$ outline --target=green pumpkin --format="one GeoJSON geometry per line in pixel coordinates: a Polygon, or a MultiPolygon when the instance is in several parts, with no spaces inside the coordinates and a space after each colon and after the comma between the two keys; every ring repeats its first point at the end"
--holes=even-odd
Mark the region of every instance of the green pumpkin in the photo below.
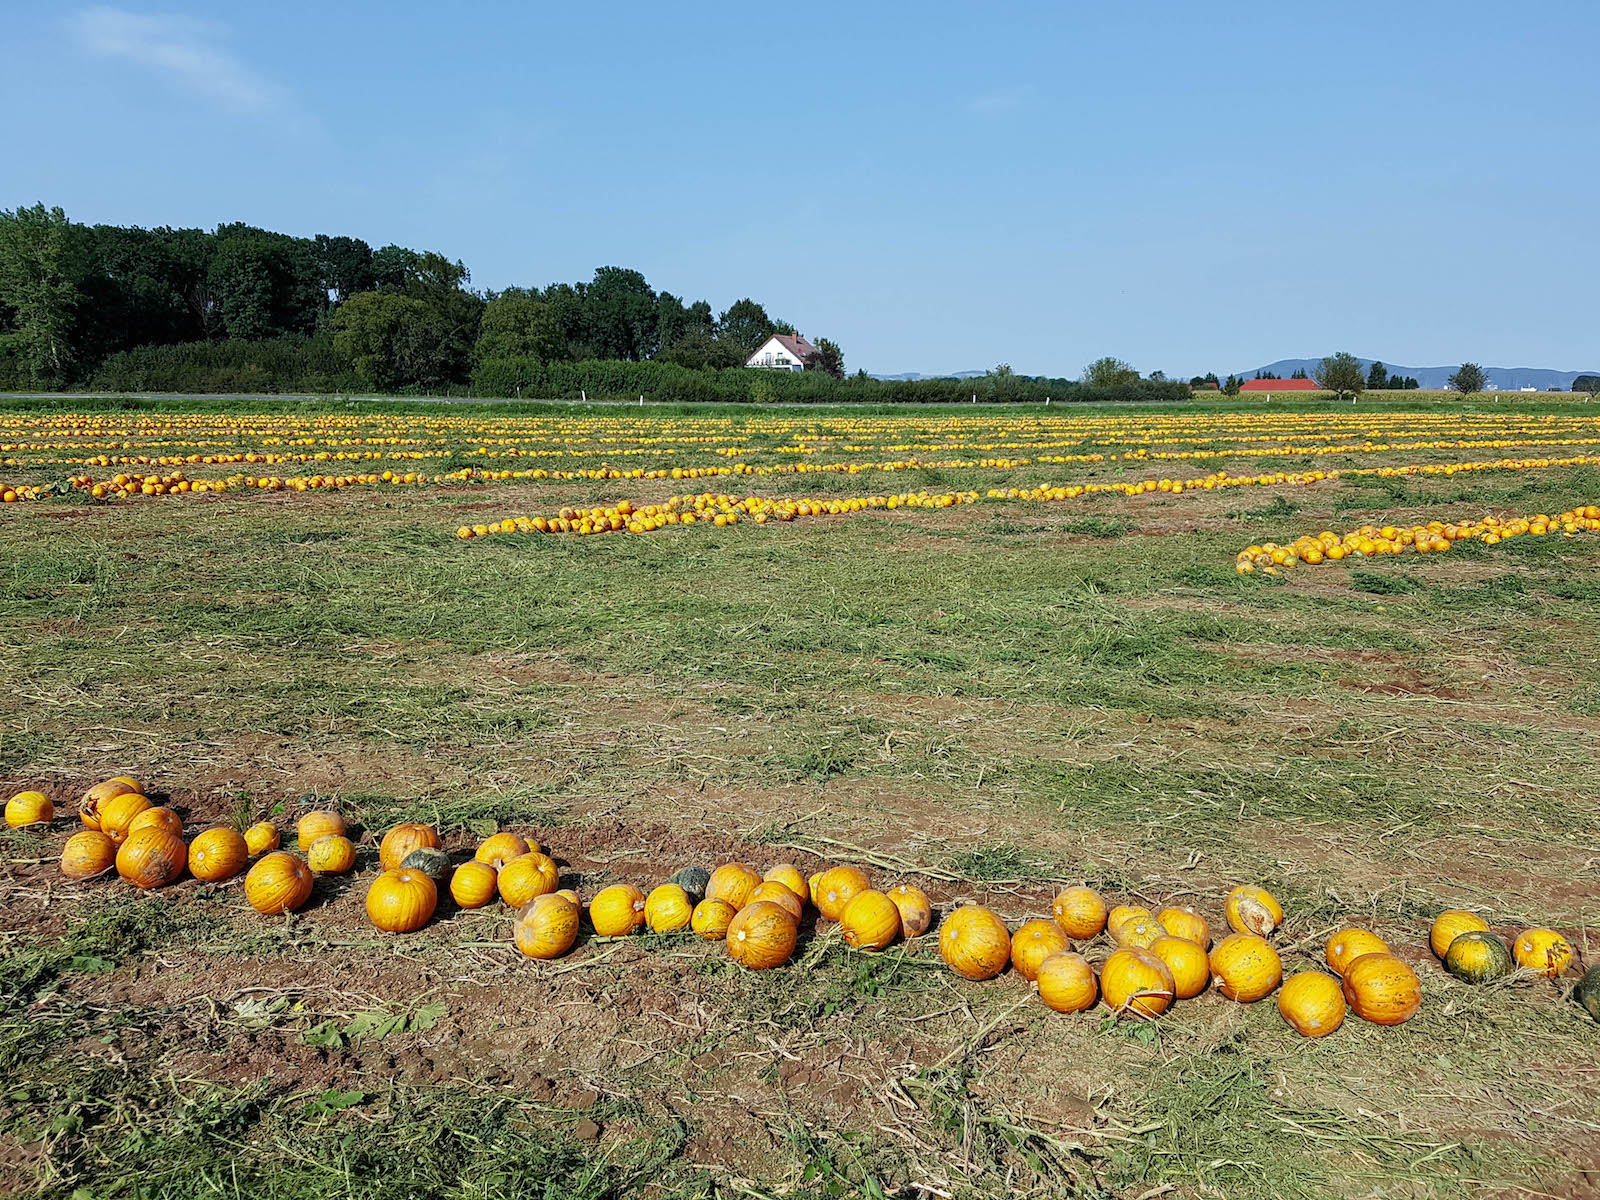
{"type": "Polygon", "coordinates": [[[704,899],[710,876],[709,870],[698,867],[684,867],[675,873],[669,881],[683,888],[692,903],[697,904],[704,899]]]}
{"type": "Polygon", "coordinates": [[[437,884],[442,884],[450,873],[451,865],[449,855],[438,849],[423,847],[412,851],[401,863],[401,868],[421,871],[437,884]]]}
{"type": "Polygon", "coordinates": [[[1573,992],[1574,998],[1596,1021],[1600,1023],[1600,966],[1589,967],[1580,979],[1573,992]]]}
{"type": "Polygon", "coordinates": [[[1515,966],[1509,950],[1503,940],[1491,933],[1480,931],[1469,931],[1460,934],[1452,940],[1444,958],[1444,966],[1451,975],[1468,983],[1481,984],[1510,974],[1515,966]]]}

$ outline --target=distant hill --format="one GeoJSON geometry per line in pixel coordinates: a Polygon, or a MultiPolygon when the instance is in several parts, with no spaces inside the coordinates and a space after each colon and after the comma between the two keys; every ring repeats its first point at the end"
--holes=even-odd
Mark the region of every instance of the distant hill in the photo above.
{"type": "MultiPolygon", "coordinates": [[[[1594,370],[1580,371],[1559,371],[1542,368],[1485,366],[1485,371],[1491,390],[1514,391],[1527,386],[1547,390],[1554,386],[1568,392],[1579,375],[1600,373],[1594,370]]],[[[1455,372],[1457,366],[1418,367],[1398,365],[1383,359],[1390,374],[1416,378],[1423,389],[1443,389],[1448,387],[1448,377],[1455,372]]],[[[1296,370],[1312,375],[1320,359],[1292,359],[1282,360],[1240,373],[1246,379],[1254,377],[1258,371],[1271,373],[1283,378],[1290,378],[1296,370]]],[[[1370,368],[1374,360],[1361,358],[1362,367],[1370,368]]]]}
{"type": "Polygon", "coordinates": [[[983,377],[988,372],[981,370],[970,370],[934,375],[929,375],[916,372],[909,372],[898,374],[886,374],[868,373],[872,378],[889,381],[916,381],[930,379],[963,379],[983,377]]]}

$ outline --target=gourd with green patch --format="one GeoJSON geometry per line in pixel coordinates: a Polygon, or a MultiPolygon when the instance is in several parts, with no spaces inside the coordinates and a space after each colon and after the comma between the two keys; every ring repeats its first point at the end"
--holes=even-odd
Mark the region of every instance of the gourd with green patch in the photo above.
{"type": "Polygon", "coordinates": [[[402,869],[417,870],[428,876],[436,885],[443,883],[450,874],[451,866],[449,855],[438,849],[423,847],[412,851],[405,857],[401,864],[402,869]]]}
{"type": "Polygon", "coordinates": [[[697,904],[704,899],[710,876],[710,871],[700,867],[687,866],[678,870],[668,881],[682,887],[692,904],[697,904]]]}
{"type": "Polygon", "coordinates": [[[1468,931],[1457,935],[1450,943],[1443,960],[1445,968],[1452,976],[1471,984],[1483,984],[1509,974],[1516,968],[1510,952],[1503,940],[1491,933],[1480,931],[1468,931]]]}
{"type": "Polygon", "coordinates": [[[1600,1022],[1600,965],[1588,969],[1580,979],[1573,992],[1574,999],[1598,1022],[1600,1022]]]}

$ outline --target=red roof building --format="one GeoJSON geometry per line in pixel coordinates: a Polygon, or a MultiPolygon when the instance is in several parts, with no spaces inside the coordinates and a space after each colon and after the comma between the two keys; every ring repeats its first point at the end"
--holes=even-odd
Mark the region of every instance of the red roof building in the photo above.
{"type": "Polygon", "coordinates": [[[1244,381],[1241,386],[1241,391],[1248,392],[1324,391],[1314,379],[1290,379],[1253,379],[1244,381]]]}

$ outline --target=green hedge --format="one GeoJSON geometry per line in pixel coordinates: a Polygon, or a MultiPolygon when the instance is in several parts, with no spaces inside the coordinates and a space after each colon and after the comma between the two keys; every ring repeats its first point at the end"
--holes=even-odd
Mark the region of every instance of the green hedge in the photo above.
{"type": "Polygon", "coordinates": [[[170,392],[196,394],[243,393],[325,393],[354,391],[361,387],[350,364],[326,339],[293,335],[258,341],[235,339],[142,347],[109,355],[85,384],[91,390],[126,392],[170,392]]]}

